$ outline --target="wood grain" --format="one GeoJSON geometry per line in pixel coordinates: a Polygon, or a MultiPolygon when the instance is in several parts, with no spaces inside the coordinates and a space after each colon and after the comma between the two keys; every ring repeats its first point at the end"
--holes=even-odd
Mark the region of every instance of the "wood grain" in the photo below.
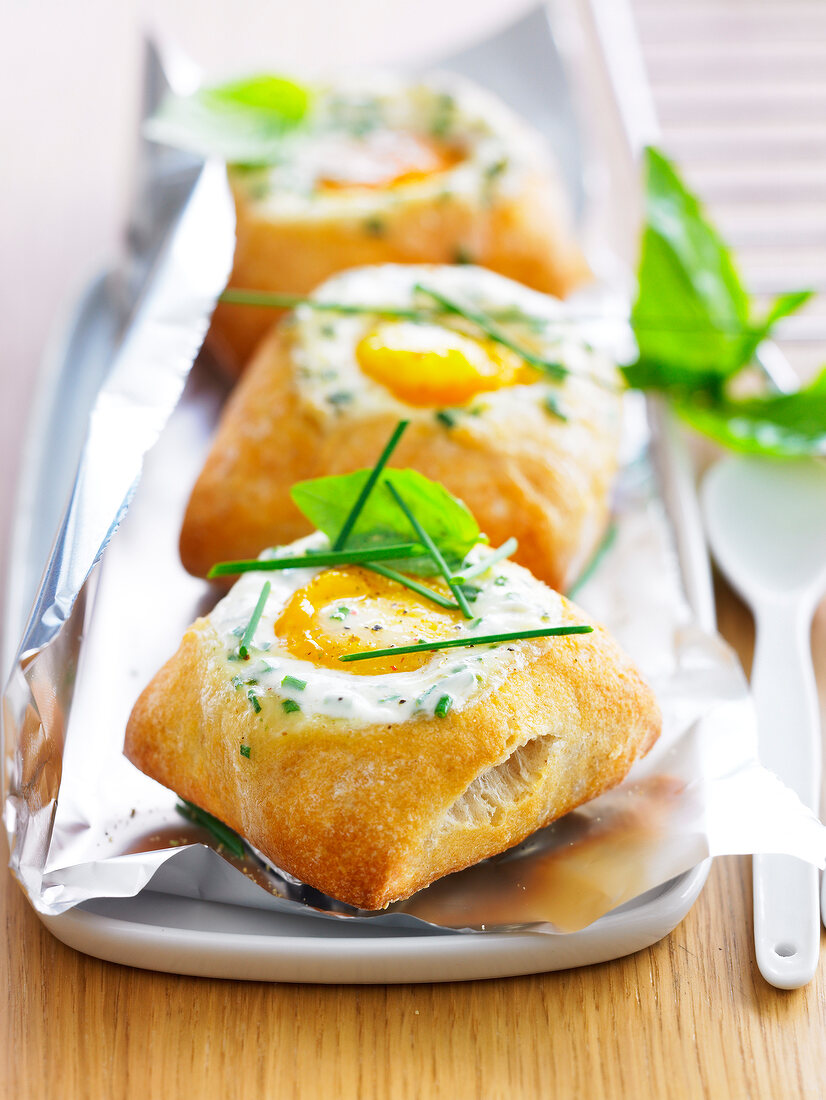
{"type": "MultiPolygon", "coordinates": [[[[764,984],[756,968],[751,940],[751,885],[748,859],[718,860],[703,894],[687,918],[668,938],[628,959],[575,971],[514,979],[437,986],[333,987],[237,983],[154,974],[96,961],[67,949],[44,930],[9,875],[0,874],[0,912],[5,933],[0,959],[0,1096],[20,1100],[247,1098],[468,1098],[488,1100],[546,1097],[651,1100],[821,1098],[826,1094],[826,955],[814,982],[804,990],[782,994],[764,984]]],[[[5,192],[15,231],[4,235],[3,299],[14,322],[6,325],[0,451],[4,471],[13,464],[30,374],[43,343],[44,318],[115,241],[127,173],[125,99],[137,80],[137,2],[111,5],[85,0],[86,30],[72,5],[44,2],[14,9],[23,26],[23,43],[7,38],[3,77],[29,107],[8,117],[19,168],[5,192]],[[60,96],[43,80],[41,101],[35,84],[46,66],[64,82],[60,96]],[[34,113],[47,108],[56,124],[46,131],[31,126],[34,113]],[[90,143],[72,128],[82,116],[100,140],[90,143]],[[63,177],[54,202],[48,175],[57,164],[63,177]],[[32,157],[24,155],[29,132],[38,134],[32,157]],[[100,81],[118,95],[99,95],[100,81]]],[[[752,164],[746,186],[757,204],[759,180],[793,201],[795,183],[776,177],[783,162],[792,163],[809,202],[826,170],[826,129],[802,100],[791,120],[767,119],[764,131],[734,111],[729,125],[703,93],[684,95],[686,86],[704,81],[708,63],[724,85],[737,43],[738,76],[794,80],[798,75],[822,88],[826,9],[817,3],[637,0],[643,41],[669,125],[664,138],[714,197],[728,203],[740,193],[730,165],[752,164]],[[774,134],[776,155],[767,155],[765,135],[774,134]]],[[[767,291],[825,277],[826,251],[822,234],[800,241],[757,241],[749,229],[741,251],[751,284],[767,291]]],[[[749,666],[754,636],[748,613],[723,585],[718,585],[720,627],[749,666]]],[[[804,374],[823,358],[823,298],[799,327],[789,326],[796,363],[804,374]]],[[[216,4],[203,9],[201,55],[223,44],[231,16],[216,4]]],[[[826,713],[826,605],[814,621],[813,642],[823,708],[826,713]]],[[[181,39],[196,5],[180,0],[169,20],[181,39]]],[[[0,514],[8,517],[8,479],[2,479],[0,514]]]]}
{"type": "Polygon", "coordinates": [[[750,934],[750,873],[747,859],[718,860],[703,894],[685,921],[666,940],[625,960],[568,972],[513,979],[436,986],[336,987],[237,983],[154,974],[93,960],[64,947],[44,930],[9,877],[4,878],[0,903],[6,932],[2,980],[9,990],[2,1031],[4,1043],[3,1095],[20,1098],[165,1098],[273,1097],[414,1098],[444,1097],[514,1100],[544,1096],[604,1098],[783,1097],[822,1098],[826,1043],[826,957],[814,982],[806,989],[783,994],[765,985],[755,967],[750,934]]]}

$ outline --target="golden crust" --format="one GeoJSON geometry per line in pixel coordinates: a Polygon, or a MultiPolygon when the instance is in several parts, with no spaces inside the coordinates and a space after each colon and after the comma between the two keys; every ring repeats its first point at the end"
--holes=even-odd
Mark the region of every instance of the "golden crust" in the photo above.
{"type": "MultiPolygon", "coordinates": [[[[281,868],[330,895],[362,908],[378,910],[439,878],[499,852],[621,781],[635,759],[649,750],[659,734],[660,716],[655,699],[629,660],[601,627],[589,635],[515,643],[525,656],[500,687],[441,719],[434,717],[391,725],[354,727],[322,716],[284,715],[277,699],[262,697],[263,711],[256,715],[244,695],[233,688],[222,644],[207,620],[198,620],[185,636],[177,654],[160,671],[137,701],[127,728],[125,753],[141,770],[226,822],[281,868]],[[240,744],[250,745],[250,758],[240,755],[240,744]]],[[[566,600],[563,621],[582,622],[584,615],[566,600]]]]}
{"type": "MultiPolygon", "coordinates": [[[[607,521],[609,491],[616,469],[619,422],[617,397],[596,389],[564,424],[547,415],[520,423],[459,425],[448,431],[433,418],[413,421],[393,455],[392,466],[410,467],[443,484],[466,503],[495,547],[513,535],[520,541],[516,560],[553,587],[564,591],[597,544],[607,521]]],[[[291,501],[290,488],[296,481],[372,466],[398,419],[392,411],[359,419],[321,420],[302,404],[296,388],[287,335],[278,324],[271,332],[227,404],[208,458],[193,490],[185,516],[180,541],[181,558],[188,571],[203,577],[216,561],[256,556],[268,546],[286,544],[310,532],[311,526],[291,501]]]]}
{"type": "MultiPolygon", "coordinates": [[[[449,202],[437,196],[401,201],[380,210],[381,236],[376,235],[363,211],[326,218],[280,218],[268,213],[265,204],[250,198],[247,187],[230,172],[237,219],[235,260],[228,286],[306,295],[333,274],[354,267],[385,263],[454,263],[459,255],[471,256],[473,262],[543,292],[562,297],[590,277],[589,269],[570,229],[563,194],[548,171],[525,170],[520,188],[512,195],[499,197],[485,207],[453,194],[449,202]]],[[[238,375],[277,315],[273,310],[218,304],[208,338],[215,355],[228,372],[238,375]]]]}

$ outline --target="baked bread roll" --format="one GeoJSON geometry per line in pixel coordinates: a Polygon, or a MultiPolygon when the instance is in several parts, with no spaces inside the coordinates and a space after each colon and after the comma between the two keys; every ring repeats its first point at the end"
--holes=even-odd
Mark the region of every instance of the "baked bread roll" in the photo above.
{"type": "MultiPolygon", "coordinates": [[[[125,753],[141,770],[231,826],[274,864],[325,893],[363,909],[380,909],[441,877],[515,845],[529,834],[618,783],[660,734],[657,703],[631,662],[601,626],[590,633],[393,654],[392,650],[411,642],[478,638],[519,629],[587,623],[583,612],[515,564],[500,561],[473,581],[480,589],[470,622],[392,581],[357,566],[246,574],[212,612],[187,630],[180,648],[140,696],[127,727],[125,753]],[[239,659],[239,636],[247,628],[265,577],[273,584],[244,660],[239,659]],[[345,664],[340,656],[380,646],[391,654],[345,664]]],[[[296,553],[324,542],[318,534],[291,549],[296,553]]],[[[492,554],[479,544],[469,560],[492,554]]],[[[437,594],[447,589],[429,580],[437,594]]]]}
{"type": "MultiPolygon", "coordinates": [[[[391,75],[347,77],[316,91],[310,113],[302,124],[284,137],[280,163],[258,168],[230,167],[229,176],[237,213],[237,245],[230,287],[306,294],[332,274],[352,267],[376,263],[471,262],[495,270],[544,292],[562,296],[589,275],[574,234],[561,185],[543,139],[494,97],[465,81],[443,75],[415,80],[391,75]]],[[[212,349],[231,372],[238,373],[273,321],[272,311],[222,304],[216,310],[210,336],[212,349]]]]}
{"type": "Polygon", "coordinates": [[[476,308],[485,307],[512,339],[571,372],[561,378],[535,368],[461,317],[439,313],[419,323],[376,313],[350,315],[301,306],[272,329],[228,402],[207,460],[190,498],[180,539],[181,558],[187,570],[202,577],[217,560],[257,556],[265,547],[290,542],[311,529],[290,498],[290,487],[298,480],[370,466],[398,418],[412,421],[393,459],[394,465],[411,467],[440,482],[466,502],[495,546],[513,534],[519,541],[518,561],[555,588],[565,591],[595,550],[607,524],[610,488],[616,471],[621,418],[620,379],[611,356],[587,344],[588,332],[561,303],[480,268],[389,265],[346,272],[328,281],[313,297],[323,303],[423,310],[435,303],[414,289],[420,283],[476,308]]]}

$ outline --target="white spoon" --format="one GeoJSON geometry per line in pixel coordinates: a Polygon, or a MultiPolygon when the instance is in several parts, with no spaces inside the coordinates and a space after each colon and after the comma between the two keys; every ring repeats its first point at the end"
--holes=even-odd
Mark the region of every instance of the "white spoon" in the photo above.
{"type": "MultiPolygon", "coordinates": [[[[777,460],[736,456],[721,461],[704,477],[702,503],[709,542],[718,564],[755,613],[757,636],[751,683],[757,712],[760,761],[796,792],[807,806],[818,811],[821,773],[821,744],[817,695],[810,645],[810,625],[818,600],[826,588],[826,464],[814,459],[777,460]]],[[[790,856],[757,855],[753,862],[755,944],[758,967],[768,982],[781,988],[796,988],[810,981],[817,967],[820,937],[816,868],[790,856]]]]}

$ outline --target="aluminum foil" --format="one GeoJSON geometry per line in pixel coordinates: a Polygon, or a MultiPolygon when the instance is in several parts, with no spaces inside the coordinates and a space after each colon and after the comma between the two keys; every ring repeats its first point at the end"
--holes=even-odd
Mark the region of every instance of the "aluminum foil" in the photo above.
{"type": "MultiPolygon", "coordinates": [[[[358,919],[409,923],[411,917],[441,927],[479,930],[537,926],[553,932],[572,931],[715,854],[782,851],[822,865],[826,854],[826,831],[785,787],[755,762],[755,716],[738,660],[720,639],[700,628],[690,610],[651,451],[640,445],[639,408],[629,401],[636,456],[627,462],[616,492],[616,541],[577,599],[606,624],[638,663],[657,693],[665,718],[661,741],[617,788],[537,834],[514,851],[441,881],[380,915],[360,914],[270,869],[251,852],[243,861],[192,846],[211,839],[177,815],[174,795],[140,773],[121,755],[123,730],[136,697],[163,661],[174,651],[185,626],[217,598],[209,585],[186,574],[178,561],[177,538],[187,496],[205,454],[225,391],[203,364],[192,374],[182,401],[147,459],[138,492],[96,573],[62,628],[33,654],[24,656],[7,695],[12,777],[7,820],[15,835],[12,866],[37,909],[53,915],[90,898],[131,896],[145,887],[215,900],[358,919]]],[[[100,478],[112,467],[111,450],[96,477],[100,478]]]]}
{"type": "Polygon", "coordinates": [[[709,628],[709,609],[696,580],[707,569],[698,529],[675,473],[673,438],[652,450],[639,400],[628,399],[629,445],[616,499],[617,540],[577,599],[618,637],[652,683],[664,712],[664,731],[659,743],[619,787],[541,831],[513,851],[447,878],[381,914],[361,914],[271,869],[252,852],[240,860],[209,848],[209,837],[175,813],[175,796],[136,770],[122,755],[123,733],[132,703],[163,661],[174,651],[185,627],[216,600],[210,586],[187,575],[178,562],[177,539],[186,498],[203,460],[225,391],[206,363],[197,365],[169,422],[230,262],[232,243],[231,209],[220,169],[208,165],[144,295],[95,407],[77,482],[4,697],[4,812],[14,871],[36,909],[53,915],[92,898],[133,896],[145,888],[322,918],[409,924],[467,931],[530,927],[561,934],[582,928],[613,908],[655,888],[713,855],[754,852],[790,853],[823,867],[826,857],[826,829],[756,758],[756,724],[748,689],[735,656],[709,628]],[[136,491],[142,458],[152,446],[136,491]]]}

